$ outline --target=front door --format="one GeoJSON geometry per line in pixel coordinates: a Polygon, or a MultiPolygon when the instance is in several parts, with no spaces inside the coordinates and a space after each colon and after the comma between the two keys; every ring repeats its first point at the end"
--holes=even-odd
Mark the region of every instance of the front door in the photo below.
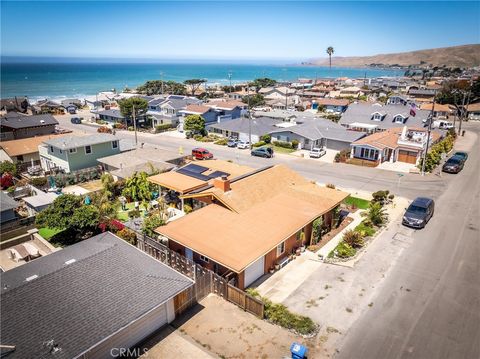
{"type": "Polygon", "coordinates": [[[191,259],[189,260],[193,260],[193,251],[191,249],[187,248],[185,248],[185,254],[186,258],[191,259]]]}

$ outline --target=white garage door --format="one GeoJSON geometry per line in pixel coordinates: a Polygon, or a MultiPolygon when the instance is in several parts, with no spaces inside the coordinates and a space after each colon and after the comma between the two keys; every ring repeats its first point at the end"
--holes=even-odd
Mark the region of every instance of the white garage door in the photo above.
{"type": "Polygon", "coordinates": [[[245,269],[244,282],[245,280],[245,287],[247,287],[256,280],[264,274],[264,256],[253,263],[245,269]]]}
{"type": "Polygon", "coordinates": [[[133,323],[116,334],[92,349],[87,355],[87,358],[108,358],[120,355],[119,348],[130,348],[134,346],[158,329],[167,324],[167,304],[163,304],[158,308],[149,313],[144,317],[133,323]]]}

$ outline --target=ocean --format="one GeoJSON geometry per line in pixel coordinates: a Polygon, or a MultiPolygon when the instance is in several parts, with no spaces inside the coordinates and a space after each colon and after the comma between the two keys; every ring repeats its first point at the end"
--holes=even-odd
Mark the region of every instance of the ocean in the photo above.
{"type": "Polygon", "coordinates": [[[404,70],[348,68],[301,66],[262,65],[244,64],[212,64],[160,63],[156,64],[146,63],[1,63],[0,93],[2,98],[18,96],[27,96],[32,101],[43,99],[61,100],[63,98],[83,98],[94,95],[99,92],[115,89],[119,92],[126,87],[133,88],[149,80],[159,80],[163,72],[163,79],[181,82],[187,79],[196,78],[206,79],[210,84],[214,83],[229,84],[228,74],[231,74],[232,83],[237,83],[261,77],[269,77],[280,81],[285,80],[294,80],[300,78],[331,78],[344,77],[355,78],[387,76],[392,77],[403,75],[404,70]]]}

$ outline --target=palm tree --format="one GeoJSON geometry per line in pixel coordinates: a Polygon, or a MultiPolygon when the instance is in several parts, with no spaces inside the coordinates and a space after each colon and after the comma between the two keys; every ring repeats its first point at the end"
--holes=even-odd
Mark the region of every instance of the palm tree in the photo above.
{"type": "Polygon", "coordinates": [[[334,52],[334,48],[331,46],[329,46],[326,51],[329,56],[329,60],[330,68],[331,70],[331,56],[332,56],[334,52]]]}
{"type": "Polygon", "coordinates": [[[369,205],[368,209],[365,213],[365,215],[370,222],[374,225],[376,226],[380,226],[386,222],[387,216],[386,212],[381,203],[377,202],[371,202],[369,205]]]}

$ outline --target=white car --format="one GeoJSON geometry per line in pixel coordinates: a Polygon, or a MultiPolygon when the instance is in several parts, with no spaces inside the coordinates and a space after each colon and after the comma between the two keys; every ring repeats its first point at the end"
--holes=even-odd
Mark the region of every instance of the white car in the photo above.
{"type": "Polygon", "coordinates": [[[309,157],[312,158],[319,158],[326,154],[326,150],[323,148],[312,148],[310,152],[309,153],[309,157]]]}
{"type": "Polygon", "coordinates": [[[242,149],[249,149],[250,147],[250,142],[248,141],[239,141],[237,145],[237,148],[242,149]]]}

